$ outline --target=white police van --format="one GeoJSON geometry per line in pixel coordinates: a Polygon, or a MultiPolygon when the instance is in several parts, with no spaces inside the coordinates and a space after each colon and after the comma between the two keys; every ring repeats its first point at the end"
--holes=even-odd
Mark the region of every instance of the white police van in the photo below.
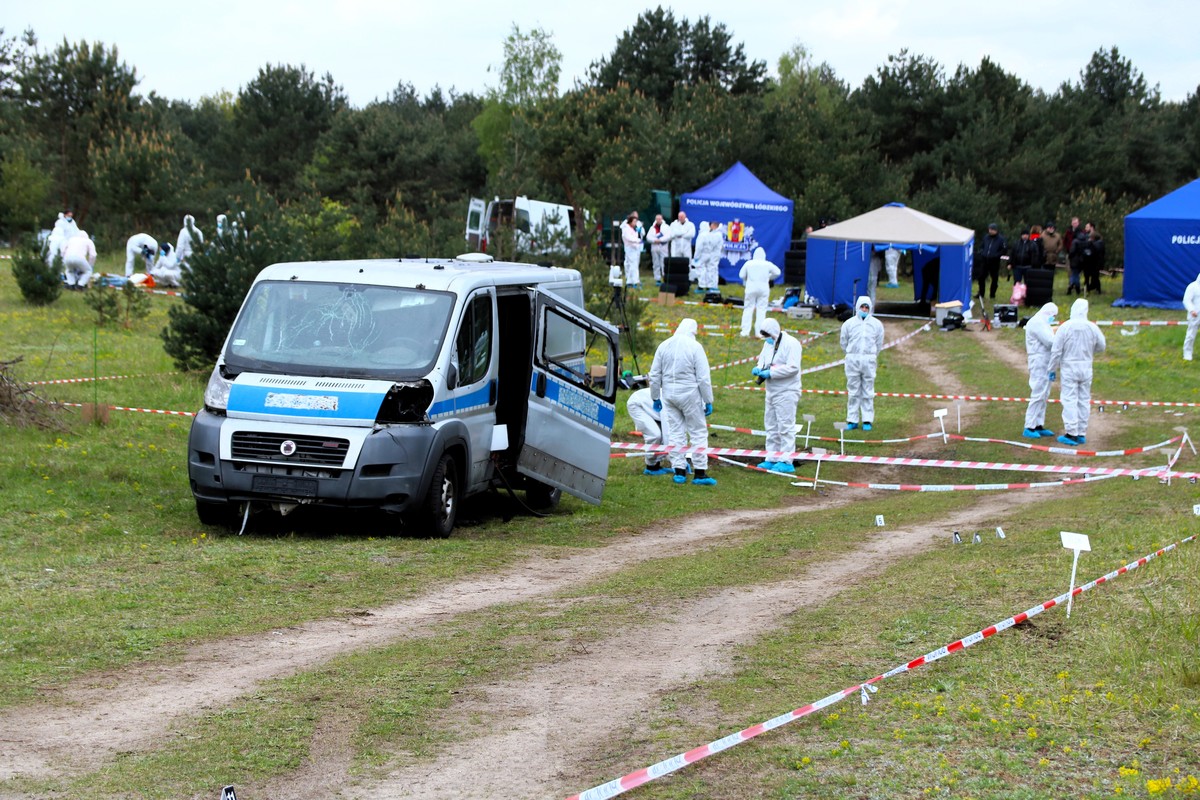
{"type": "Polygon", "coordinates": [[[382,509],[399,514],[418,532],[443,537],[451,533],[461,498],[503,483],[522,489],[531,505],[545,507],[556,503],[561,491],[598,504],[606,481],[614,413],[619,342],[617,329],[584,311],[581,275],[577,270],[498,262],[481,253],[455,258],[286,263],[269,266],[257,276],[234,323],[210,379],[189,436],[188,474],[199,517],[205,524],[233,524],[254,506],[286,513],[303,504],[382,509]]]}

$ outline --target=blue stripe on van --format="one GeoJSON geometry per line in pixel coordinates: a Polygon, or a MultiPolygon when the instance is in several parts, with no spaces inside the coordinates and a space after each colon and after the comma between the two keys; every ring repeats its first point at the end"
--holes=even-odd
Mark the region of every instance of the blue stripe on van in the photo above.
{"type": "Polygon", "coordinates": [[[298,418],[302,417],[332,420],[375,420],[386,392],[354,392],[331,390],[309,390],[289,389],[273,386],[248,385],[236,382],[231,387],[227,408],[229,412],[264,414],[298,418]]]}
{"type": "MultiPolygon", "coordinates": [[[[611,431],[615,423],[615,407],[580,388],[565,382],[553,375],[546,373],[546,392],[545,399],[553,405],[604,429],[611,431]]],[[[534,372],[530,388],[531,392],[536,391],[537,373],[534,372]]]]}
{"type": "Polygon", "coordinates": [[[430,418],[434,417],[488,406],[490,398],[490,380],[480,388],[468,393],[447,398],[432,404],[428,411],[430,418]]]}

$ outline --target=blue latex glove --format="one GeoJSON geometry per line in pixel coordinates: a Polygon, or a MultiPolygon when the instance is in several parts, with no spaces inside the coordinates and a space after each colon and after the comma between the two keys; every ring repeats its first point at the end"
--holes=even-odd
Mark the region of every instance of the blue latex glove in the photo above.
{"type": "Polygon", "coordinates": [[[760,376],[762,371],[760,368],[756,367],[752,369],[752,375],[756,377],[760,376]]]}
{"type": "Polygon", "coordinates": [[[652,406],[655,412],[662,412],[662,404],[661,399],[655,399],[652,406]]]}
{"type": "Polygon", "coordinates": [[[770,379],[771,374],[769,369],[763,369],[759,371],[759,377],[766,379],[770,379]]]}
{"type": "Polygon", "coordinates": [[[1056,378],[1056,371],[1053,371],[1049,372],[1048,377],[1049,381],[1053,382],[1056,378]]]}
{"type": "Polygon", "coordinates": [[[710,416],[713,411],[713,407],[712,403],[705,403],[705,416],[710,416]]]}

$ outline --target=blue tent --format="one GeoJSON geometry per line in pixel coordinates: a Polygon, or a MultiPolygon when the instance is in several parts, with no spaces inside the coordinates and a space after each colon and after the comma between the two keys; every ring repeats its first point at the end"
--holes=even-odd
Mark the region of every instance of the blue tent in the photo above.
{"type": "Polygon", "coordinates": [[[1182,298],[1186,286],[1200,274],[1200,178],[1124,217],[1124,295],[1115,302],[1115,306],[1144,306],[1168,309],[1183,309],[1182,298]]]}
{"type": "Polygon", "coordinates": [[[936,258],[938,275],[936,302],[960,301],[964,307],[969,306],[972,291],[973,231],[897,203],[891,203],[875,210],[810,233],[807,242],[806,291],[822,304],[829,305],[840,303],[852,306],[858,296],[867,294],[869,265],[872,253],[890,246],[912,253],[914,266],[914,300],[921,300],[925,294],[924,267],[936,258]]]}
{"type": "Polygon", "coordinates": [[[742,283],[738,274],[742,261],[751,259],[755,247],[763,246],[767,258],[782,269],[785,253],[790,247],[793,224],[793,201],[771,190],[739,161],[716,179],[696,191],[682,195],[680,208],[699,229],[701,222],[717,221],[725,225],[726,237],[725,251],[719,266],[720,277],[727,283],[742,283]],[[740,240],[730,241],[731,223],[737,221],[745,227],[740,240]]]}

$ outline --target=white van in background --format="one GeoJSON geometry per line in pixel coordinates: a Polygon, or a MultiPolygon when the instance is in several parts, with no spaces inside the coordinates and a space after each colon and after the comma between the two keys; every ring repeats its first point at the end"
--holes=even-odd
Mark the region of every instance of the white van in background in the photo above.
{"type": "Polygon", "coordinates": [[[205,524],[235,524],[255,507],[286,513],[304,504],[378,509],[399,514],[420,533],[447,537],[453,528],[461,498],[502,485],[523,490],[531,506],[556,504],[560,490],[598,504],[607,478],[619,362],[617,330],[584,310],[582,282],[578,270],[494,262],[489,255],[470,254],[456,258],[287,263],[267,267],[256,277],[220,354],[189,436],[188,471],[198,515],[205,524]]]}
{"type": "Polygon", "coordinates": [[[516,252],[534,255],[568,255],[572,249],[575,236],[579,229],[573,206],[546,202],[519,196],[512,200],[496,198],[489,202],[473,197],[469,202],[465,238],[470,249],[485,252],[495,252],[495,235],[504,230],[511,231],[516,252]]]}

